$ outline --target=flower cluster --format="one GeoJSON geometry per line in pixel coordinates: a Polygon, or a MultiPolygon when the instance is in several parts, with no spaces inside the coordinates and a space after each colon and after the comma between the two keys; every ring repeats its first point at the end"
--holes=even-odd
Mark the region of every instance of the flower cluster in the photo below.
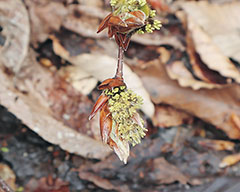
{"type": "Polygon", "coordinates": [[[144,122],[138,113],[138,111],[143,103],[143,99],[132,91],[126,87],[125,83],[121,80],[117,79],[106,79],[99,87],[99,89],[103,89],[103,92],[98,99],[90,115],[90,119],[94,117],[97,112],[100,111],[100,125],[101,135],[103,142],[110,145],[122,161],[126,163],[129,155],[129,144],[135,145],[140,143],[142,138],[144,137],[147,130],[144,126],[144,122]]]}
{"type": "Polygon", "coordinates": [[[114,11],[108,15],[101,23],[99,27],[98,32],[100,32],[106,28],[108,28],[108,34],[109,38],[115,37],[117,44],[125,50],[127,49],[131,36],[136,32],[140,34],[151,33],[155,30],[159,30],[161,26],[161,22],[157,20],[153,19],[156,15],[156,11],[151,9],[149,5],[147,4],[146,0],[111,0],[110,3],[114,11]]]}

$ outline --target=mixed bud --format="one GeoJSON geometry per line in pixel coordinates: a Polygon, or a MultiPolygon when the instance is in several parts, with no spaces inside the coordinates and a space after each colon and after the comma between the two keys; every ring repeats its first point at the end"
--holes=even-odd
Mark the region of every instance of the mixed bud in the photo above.
{"type": "Polygon", "coordinates": [[[122,71],[123,63],[123,53],[127,50],[131,36],[135,33],[143,34],[146,33],[151,33],[155,30],[159,30],[161,26],[161,22],[153,18],[156,16],[156,11],[151,9],[146,0],[111,0],[110,3],[113,9],[111,13],[105,17],[103,21],[100,23],[97,33],[101,32],[106,28],[108,28],[108,34],[109,38],[115,37],[114,38],[119,47],[118,63],[117,71],[115,77],[104,81],[99,85],[98,89],[103,91],[102,92],[94,106],[89,118],[90,120],[95,116],[97,112],[100,112],[100,130],[102,141],[110,146],[124,163],[127,163],[127,159],[129,155],[129,145],[135,146],[135,145],[140,143],[142,138],[144,137],[147,130],[144,126],[144,122],[138,113],[143,103],[143,99],[131,90],[127,88],[126,84],[124,83],[122,71]]]}
{"type": "Polygon", "coordinates": [[[92,119],[99,110],[100,112],[100,126],[102,141],[107,144],[112,148],[122,161],[126,163],[129,155],[129,144],[135,145],[140,143],[142,138],[144,137],[147,130],[144,126],[144,122],[140,116],[138,112],[143,102],[143,100],[140,96],[136,95],[133,91],[127,88],[123,80],[118,79],[114,78],[115,79],[108,79],[102,82],[98,88],[103,91],[99,98],[94,106],[89,118],[92,119]]]}
{"type": "Polygon", "coordinates": [[[153,18],[156,16],[156,11],[151,9],[146,0],[111,0],[110,3],[114,11],[108,15],[101,23],[99,27],[98,32],[100,32],[106,28],[108,28],[108,34],[109,38],[114,37],[118,45],[125,50],[127,49],[131,36],[136,32],[140,34],[151,33],[155,30],[159,30],[161,26],[161,22],[153,18]]]}

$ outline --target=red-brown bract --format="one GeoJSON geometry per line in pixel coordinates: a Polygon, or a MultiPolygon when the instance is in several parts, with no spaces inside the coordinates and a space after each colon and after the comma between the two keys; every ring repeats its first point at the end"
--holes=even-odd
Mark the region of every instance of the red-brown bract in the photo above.
{"type": "Polygon", "coordinates": [[[145,13],[143,11],[139,10],[140,11],[135,11],[127,13],[124,13],[117,16],[114,16],[112,12],[107,16],[104,19],[100,24],[100,25],[97,32],[98,33],[105,29],[106,28],[108,28],[108,35],[110,39],[114,36],[116,43],[126,51],[128,47],[132,33],[135,30],[140,28],[145,25],[145,21],[146,17],[145,13]]]}

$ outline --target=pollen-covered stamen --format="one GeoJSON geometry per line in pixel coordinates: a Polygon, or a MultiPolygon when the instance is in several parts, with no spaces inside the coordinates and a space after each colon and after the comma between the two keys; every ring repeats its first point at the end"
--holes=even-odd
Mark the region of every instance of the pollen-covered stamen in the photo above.
{"type": "Polygon", "coordinates": [[[139,110],[143,102],[143,99],[139,96],[138,96],[132,91],[126,88],[126,86],[119,86],[121,87],[116,87],[111,90],[105,90],[106,97],[107,96],[109,96],[108,104],[110,112],[111,112],[113,121],[117,126],[118,130],[118,134],[121,139],[131,143],[133,146],[141,142],[141,138],[145,136],[146,128],[144,128],[144,123],[137,111],[138,110],[139,110]]]}

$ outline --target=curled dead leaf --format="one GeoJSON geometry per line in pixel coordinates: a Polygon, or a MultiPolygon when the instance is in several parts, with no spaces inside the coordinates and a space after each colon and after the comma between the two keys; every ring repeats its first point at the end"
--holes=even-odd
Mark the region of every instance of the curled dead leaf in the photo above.
{"type": "MultiPolygon", "coordinates": [[[[0,178],[4,180],[9,187],[14,191],[16,190],[16,177],[13,171],[10,167],[6,165],[1,163],[0,166],[0,178]]],[[[2,185],[0,188],[0,191],[2,191],[2,185]]]]}
{"type": "Polygon", "coordinates": [[[231,115],[235,114],[240,117],[240,105],[239,101],[240,93],[240,86],[236,85],[232,85],[221,89],[205,90],[201,90],[195,91],[188,88],[182,88],[174,81],[169,78],[163,65],[157,60],[153,60],[155,61],[148,62],[145,69],[134,68],[135,71],[141,78],[145,87],[148,91],[151,96],[152,100],[157,104],[162,103],[168,104],[194,115],[214,125],[224,131],[230,138],[235,139],[240,139],[240,129],[234,125],[231,119],[231,115]]]}
{"type": "Polygon", "coordinates": [[[27,11],[22,1],[8,0],[8,2],[4,1],[0,1],[0,10],[1,14],[0,21],[0,25],[2,29],[0,33],[0,38],[4,39],[3,44],[0,45],[0,64],[10,69],[13,73],[18,73],[23,66],[23,61],[27,55],[30,36],[30,27],[28,15],[27,11]]]}
{"type": "MultiPolygon", "coordinates": [[[[108,147],[103,145],[101,141],[97,141],[83,134],[77,132],[69,127],[65,125],[60,121],[55,119],[53,113],[50,108],[51,102],[52,100],[49,99],[49,93],[50,87],[54,87],[54,80],[52,74],[40,65],[36,63],[35,59],[28,59],[26,64],[31,72],[31,75],[27,77],[21,81],[19,79],[18,84],[20,85],[24,85],[26,94],[23,94],[22,92],[15,89],[11,77],[1,71],[0,72],[0,80],[1,84],[0,91],[0,97],[1,105],[5,106],[5,107],[31,129],[42,137],[49,142],[58,145],[71,153],[75,153],[88,158],[104,159],[108,155],[111,153],[108,147]]],[[[60,96],[64,99],[64,94],[60,96]]],[[[30,58],[34,55],[29,55],[30,58]]],[[[87,122],[87,115],[86,120],[87,122]]]]}
{"type": "Polygon", "coordinates": [[[114,186],[110,181],[99,176],[95,174],[90,172],[85,172],[81,171],[79,172],[79,176],[82,180],[86,180],[92,182],[97,186],[103,189],[108,190],[113,190],[118,188],[114,186]]]}
{"type": "Polygon", "coordinates": [[[171,79],[176,80],[177,80],[179,84],[183,87],[190,87],[194,89],[195,90],[197,90],[201,88],[206,88],[210,89],[215,88],[220,88],[221,86],[221,85],[210,83],[205,82],[194,78],[190,71],[185,67],[183,62],[181,61],[175,61],[170,64],[166,65],[166,69],[168,74],[171,79]]]}
{"type": "Polygon", "coordinates": [[[193,121],[193,117],[190,115],[182,111],[176,109],[171,106],[163,105],[157,105],[156,107],[155,114],[152,120],[154,125],[157,126],[161,127],[165,127],[178,126],[184,124],[191,124],[193,121]]]}
{"type": "Polygon", "coordinates": [[[105,36],[104,34],[100,34],[100,35],[96,33],[99,23],[99,19],[101,19],[108,14],[107,13],[107,12],[99,8],[91,6],[73,4],[68,7],[68,12],[66,17],[64,18],[63,25],[65,28],[86,37],[99,38],[105,36]]]}
{"type": "Polygon", "coordinates": [[[224,158],[219,165],[220,168],[224,168],[234,165],[240,161],[240,155],[239,153],[237,154],[229,155],[225,157],[224,158]]]}
{"type": "Polygon", "coordinates": [[[204,139],[206,140],[201,140],[197,143],[200,145],[208,149],[210,149],[218,151],[228,150],[229,151],[233,151],[235,146],[235,143],[231,142],[232,141],[218,140],[214,140],[204,139]]]}
{"type": "MultiPolygon", "coordinates": [[[[198,52],[197,52],[195,47],[199,45],[196,45],[195,43],[192,34],[194,29],[190,29],[191,25],[188,30],[186,38],[187,46],[187,51],[189,59],[189,64],[191,67],[191,68],[194,78],[200,81],[205,82],[212,85],[214,87],[220,87],[225,84],[233,82],[231,78],[226,78],[223,76],[217,71],[211,70],[204,62],[198,52]]],[[[200,38],[204,39],[204,37],[203,37],[199,34],[198,38],[200,38]]],[[[193,24],[191,23],[191,19],[189,22],[189,25],[193,24]]],[[[213,57],[214,57],[214,53],[211,53],[213,57]]]]}
{"type": "Polygon", "coordinates": [[[197,52],[200,56],[203,61],[209,68],[218,72],[225,77],[234,79],[236,82],[240,83],[240,72],[233,62],[230,61],[229,56],[239,62],[240,62],[240,58],[238,53],[240,45],[240,39],[238,34],[239,18],[240,5],[239,2],[235,2],[228,4],[210,4],[205,1],[200,2],[194,2],[182,3],[181,5],[186,12],[188,16],[188,28],[192,35],[195,46],[197,52]],[[232,18],[230,23],[228,18],[232,18]]]}
{"type": "Polygon", "coordinates": [[[61,68],[58,72],[58,74],[62,77],[73,86],[76,90],[85,95],[87,95],[96,87],[97,83],[97,79],[96,79],[86,72],[81,69],[82,68],[77,68],[74,66],[66,66],[68,67],[61,68]]]}
{"type": "Polygon", "coordinates": [[[26,0],[25,2],[28,8],[31,24],[31,34],[32,32],[31,38],[31,42],[35,47],[39,46],[36,44],[39,42],[44,42],[48,37],[51,32],[58,31],[60,28],[63,21],[63,19],[66,15],[67,14],[67,10],[65,6],[61,2],[45,1],[38,1],[26,0]]]}
{"type": "Polygon", "coordinates": [[[187,183],[189,179],[179,171],[179,169],[173,165],[172,165],[169,163],[163,158],[157,158],[153,160],[153,172],[150,172],[150,174],[153,178],[157,180],[159,184],[169,184],[177,181],[181,183],[182,184],[187,184],[187,183]]]}

